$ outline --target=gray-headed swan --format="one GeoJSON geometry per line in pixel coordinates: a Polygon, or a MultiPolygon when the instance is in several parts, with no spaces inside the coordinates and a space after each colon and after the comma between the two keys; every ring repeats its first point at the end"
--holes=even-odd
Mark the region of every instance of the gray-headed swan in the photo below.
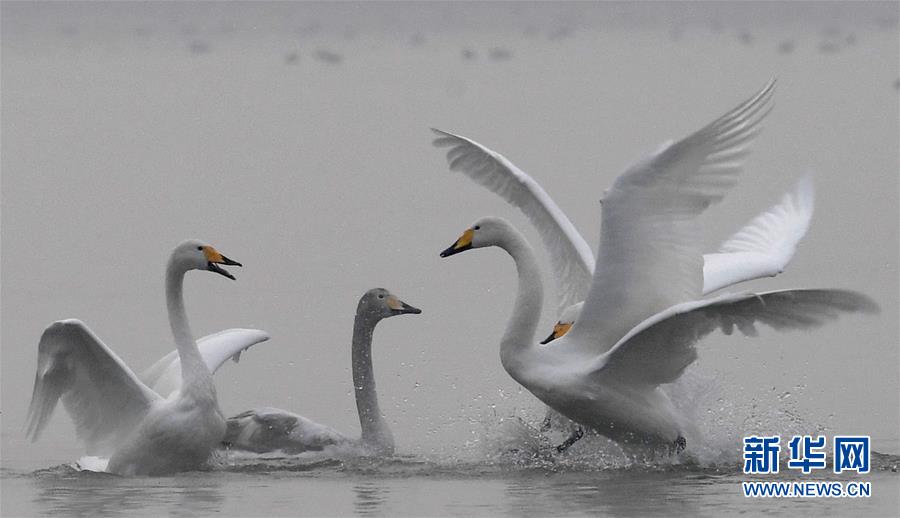
{"type": "Polygon", "coordinates": [[[359,300],[353,328],[351,356],[353,382],[361,431],[361,439],[355,440],[327,426],[317,423],[297,414],[274,408],[262,408],[244,412],[228,419],[228,431],[224,442],[232,448],[257,452],[280,450],[291,454],[309,451],[318,451],[330,446],[348,446],[352,452],[364,455],[392,455],[394,451],[394,440],[390,429],[379,408],[371,357],[372,339],[376,325],[383,319],[402,314],[420,314],[420,310],[405,303],[385,289],[376,288],[368,291],[359,300]]]}

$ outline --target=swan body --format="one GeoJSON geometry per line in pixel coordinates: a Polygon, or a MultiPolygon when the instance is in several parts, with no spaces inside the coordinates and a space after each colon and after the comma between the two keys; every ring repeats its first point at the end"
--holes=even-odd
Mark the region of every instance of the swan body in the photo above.
{"type": "Polygon", "coordinates": [[[108,471],[123,475],[152,475],[201,468],[225,433],[225,421],[219,409],[211,373],[230,356],[214,355],[212,351],[241,350],[268,338],[264,333],[252,330],[232,330],[207,339],[207,356],[202,355],[194,341],[187,321],[182,292],[183,276],[189,270],[207,270],[235,279],[218,265],[241,265],[225,257],[213,247],[196,240],[188,240],[178,245],[171,254],[166,270],[166,293],[170,324],[176,342],[178,359],[166,357],[151,369],[148,382],[166,392],[165,398],[143,381],[81,321],[72,319],[55,322],[43,332],[38,348],[38,363],[28,421],[28,434],[36,441],[60,399],[76,425],[78,437],[85,443],[87,455],[109,458],[108,471]],[[167,382],[169,390],[157,383],[170,367],[180,374],[179,382],[167,382]]]}
{"type": "Polygon", "coordinates": [[[392,433],[379,408],[371,357],[372,338],[376,324],[383,319],[402,314],[418,314],[422,311],[407,304],[385,289],[376,288],[368,291],[360,299],[355,317],[352,342],[352,373],[357,407],[361,429],[361,437],[357,440],[342,434],[331,428],[290,412],[274,408],[262,408],[243,412],[228,419],[225,444],[232,448],[260,453],[277,450],[292,454],[310,451],[320,451],[328,447],[345,446],[363,455],[393,455],[395,447],[392,433]]]}
{"type": "Polygon", "coordinates": [[[230,448],[260,453],[279,450],[288,454],[295,454],[310,451],[321,451],[329,447],[352,445],[353,439],[325,425],[320,424],[303,416],[277,408],[263,407],[243,412],[227,419],[227,434],[223,442],[230,448]]]}
{"type": "Polygon", "coordinates": [[[729,294],[703,299],[703,264],[695,218],[709,206],[720,200],[739,178],[740,160],[768,111],[774,84],[769,82],[758,94],[687,138],[665,146],[621,175],[603,197],[600,245],[593,277],[579,318],[565,335],[547,347],[534,342],[544,294],[539,269],[533,250],[519,231],[502,218],[481,218],[440,255],[446,257],[474,248],[498,246],[512,256],[518,271],[518,288],[513,311],[500,344],[501,363],[511,376],[552,409],[622,444],[672,448],[694,430],[659,385],[674,382],[696,357],[695,343],[718,328],[729,334],[735,327],[746,335],[754,335],[756,322],[781,330],[815,328],[845,312],[874,313],[878,308],[868,297],[851,291],[831,289],[729,294]]]}
{"type": "MultiPolygon", "coordinates": [[[[848,290],[794,290],[730,294],[674,305],[650,316],[632,328],[605,350],[590,339],[575,342],[570,335],[581,325],[577,322],[571,332],[548,347],[535,343],[534,336],[542,305],[542,289],[537,261],[525,238],[506,221],[498,218],[483,218],[475,223],[471,249],[496,245],[511,254],[517,267],[519,284],[514,310],[501,343],[501,364],[514,379],[552,409],[568,418],[626,446],[671,447],[678,439],[693,434],[692,426],[677,409],[659,385],[674,382],[696,358],[695,343],[718,328],[729,335],[735,327],[745,335],[755,336],[757,322],[778,330],[811,329],[820,326],[844,312],[874,313],[879,309],[867,296],[848,290]]],[[[452,246],[443,256],[454,255],[452,246]]]]}

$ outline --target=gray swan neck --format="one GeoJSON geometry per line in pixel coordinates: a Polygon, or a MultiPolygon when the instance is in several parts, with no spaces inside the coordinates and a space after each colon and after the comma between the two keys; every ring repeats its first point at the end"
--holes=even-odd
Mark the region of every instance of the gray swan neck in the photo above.
{"type": "Polygon", "coordinates": [[[382,318],[374,313],[360,300],[354,323],[352,343],[352,375],[356,402],[361,430],[361,442],[366,446],[373,448],[378,452],[384,454],[392,454],[394,450],[394,439],[386,421],[383,417],[379,407],[371,355],[373,333],[376,325],[382,318]]]}

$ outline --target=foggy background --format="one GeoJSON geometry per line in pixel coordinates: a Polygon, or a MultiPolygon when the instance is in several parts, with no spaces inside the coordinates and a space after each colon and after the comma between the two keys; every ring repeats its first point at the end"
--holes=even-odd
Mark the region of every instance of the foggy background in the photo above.
{"type": "MultiPolygon", "coordinates": [[[[620,172],[668,138],[680,138],[719,116],[777,75],[776,106],[749,156],[741,183],[704,217],[709,252],[752,217],[778,201],[802,173],[813,172],[817,195],[813,224],[784,275],[737,288],[833,287],[860,290],[881,304],[880,317],[850,316],[811,333],[778,334],[762,328],[758,338],[711,336],[700,345],[700,359],[687,374],[715,379],[715,389],[700,402],[714,414],[729,406],[721,432],[737,438],[750,430],[782,434],[784,421],[767,422],[771,413],[792,415],[811,429],[824,425],[830,434],[871,434],[876,451],[900,453],[898,338],[898,39],[896,3],[486,4],[456,3],[353,4],[3,3],[2,8],[2,414],[3,467],[32,470],[74,460],[82,453],[66,411],[59,407],[39,443],[30,444],[23,435],[40,334],[55,319],[79,317],[137,373],[174,348],[164,306],[163,273],[170,250],[184,238],[200,237],[243,265],[235,282],[199,271],[187,275],[185,294],[190,323],[197,337],[229,327],[263,328],[273,337],[215,375],[220,404],[226,416],[260,405],[286,408],[355,436],[359,429],[350,381],[350,335],[357,300],[368,287],[385,286],[424,314],[387,319],[376,330],[373,355],[381,404],[402,453],[451,455],[477,443],[486,424],[514,415],[538,419],[542,406],[503,372],[497,350],[516,290],[514,264],[501,250],[480,250],[443,260],[437,255],[479,216],[500,215],[522,228],[547,266],[537,234],[517,211],[446,165],[444,151],[432,148],[429,126],[463,134],[503,154],[541,183],[593,246],[598,242],[600,195],[620,172]]],[[[555,318],[552,279],[545,276],[547,302],[539,333],[549,332],[555,318]]]]}

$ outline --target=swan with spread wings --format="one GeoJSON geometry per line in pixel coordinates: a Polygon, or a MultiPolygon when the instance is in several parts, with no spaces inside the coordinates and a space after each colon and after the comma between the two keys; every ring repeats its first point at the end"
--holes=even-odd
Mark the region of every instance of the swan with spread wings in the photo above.
{"type": "MultiPolygon", "coordinates": [[[[557,321],[551,333],[542,343],[548,343],[563,336],[574,324],[582,310],[595,266],[595,260],[588,244],[566,215],[539,183],[504,156],[469,138],[433,128],[437,137],[434,141],[435,146],[448,147],[447,158],[451,170],[461,172],[519,209],[535,227],[550,259],[557,298],[557,321]]],[[[808,229],[813,214],[814,200],[811,178],[807,176],[798,181],[794,189],[783,196],[780,202],[757,216],[723,243],[717,252],[703,254],[703,282],[702,293],[706,295],[723,288],[747,281],[779,275],[791,260],[798,244],[808,229]]]]}
{"type": "Polygon", "coordinates": [[[194,341],[187,319],[182,292],[184,275],[191,270],[211,271],[232,279],[232,275],[219,265],[242,266],[199,240],[187,240],[173,249],[166,271],[166,295],[169,319],[177,350],[163,358],[139,377],[81,321],[74,319],[55,321],[42,334],[38,348],[38,362],[28,421],[28,434],[37,441],[60,399],[74,422],[78,437],[86,444],[86,454],[110,459],[106,471],[124,475],[152,475],[195,469],[203,465],[225,434],[225,420],[219,408],[212,375],[228,358],[237,359],[242,351],[269,338],[265,332],[249,329],[231,329],[194,341]]]}
{"type": "Polygon", "coordinates": [[[667,144],[620,175],[603,197],[600,245],[595,268],[579,319],[563,337],[546,346],[536,343],[535,333],[543,302],[543,288],[534,252],[520,232],[501,218],[481,218],[440,255],[445,258],[470,249],[498,246],[512,256],[518,271],[518,287],[514,308],[500,345],[501,362],[507,373],[555,411],[622,444],[683,449],[691,426],[659,385],[674,382],[697,357],[695,343],[718,328],[729,334],[734,328],[753,336],[757,322],[779,330],[815,328],[845,312],[875,313],[877,305],[863,294],[840,289],[786,290],[762,293],[726,294],[704,299],[704,263],[696,217],[723,197],[736,183],[742,168],[741,160],[769,110],[774,89],[774,80],[754,96],[685,139],[667,144]]]}

